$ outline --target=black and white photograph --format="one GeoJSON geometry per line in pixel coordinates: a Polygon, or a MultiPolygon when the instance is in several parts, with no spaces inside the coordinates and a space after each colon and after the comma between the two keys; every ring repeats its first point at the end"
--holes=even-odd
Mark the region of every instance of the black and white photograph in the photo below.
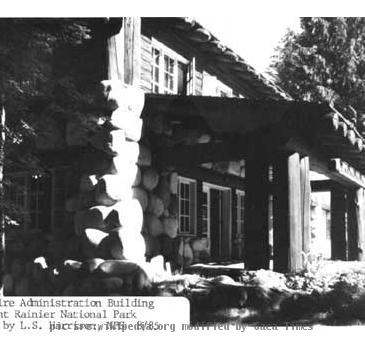
{"type": "Polygon", "coordinates": [[[245,14],[245,20],[235,22],[210,16],[194,17],[123,16],[123,10],[108,17],[0,17],[0,98],[1,126],[0,162],[1,236],[1,298],[28,297],[44,301],[57,297],[99,297],[118,298],[136,297],[135,306],[146,297],[185,297],[189,303],[190,327],[232,324],[265,329],[285,327],[295,330],[311,330],[315,327],[361,326],[365,324],[365,17],[289,17],[265,22],[245,14]],[[271,48],[263,42],[259,52],[260,34],[273,41],[271,48]]]}

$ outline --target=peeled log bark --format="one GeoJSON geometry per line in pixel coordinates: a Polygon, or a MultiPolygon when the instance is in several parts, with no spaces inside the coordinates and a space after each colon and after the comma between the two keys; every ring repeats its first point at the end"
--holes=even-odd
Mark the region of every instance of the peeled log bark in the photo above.
{"type": "Polygon", "coordinates": [[[131,112],[127,111],[122,111],[118,109],[113,112],[111,117],[108,122],[112,125],[112,127],[116,129],[120,129],[124,131],[126,139],[137,142],[140,140],[142,131],[143,123],[142,119],[137,116],[131,112]]]}
{"type": "Polygon", "coordinates": [[[147,231],[151,236],[156,237],[162,234],[163,232],[163,227],[162,223],[155,215],[151,214],[148,214],[144,216],[144,224],[145,228],[147,231]]]}
{"type": "Polygon", "coordinates": [[[142,175],[142,184],[145,189],[149,191],[151,191],[157,187],[159,180],[159,176],[156,170],[152,168],[147,168],[143,170],[142,175]]]}
{"type": "Polygon", "coordinates": [[[140,116],[144,106],[144,94],[142,90],[138,88],[129,85],[125,85],[121,80],[116,79],[114,80],[105,80],[101,82],[103,95],[106,99],[109,110],[116,110],[117,108],[122,111],[126,111],[131,112],[138,116],[140,116]]]}
{"type": "Polygon", "coordinates": [[[83,192],[89,192],[93,190],[98,181],[96,175],[83,174],[80,180],[80,191],[83,192]]]}
{"type": "Polygon", "coordinates": [[[163,214],[164,210],[164,206],[161,198],[152,193],[149,194],[149,195],[147,211],[148,212],[157,216],[158,217],[159,217],[163,214]]]}
{"type": "Polygon", "coordinates": [[[178,230],[178,222],[177,218],[173,218],[169,217],[170,218],[163,218],[163,221],[162,219],[164,233],[171,238],[175,238],[177,236],[178,230]]]}

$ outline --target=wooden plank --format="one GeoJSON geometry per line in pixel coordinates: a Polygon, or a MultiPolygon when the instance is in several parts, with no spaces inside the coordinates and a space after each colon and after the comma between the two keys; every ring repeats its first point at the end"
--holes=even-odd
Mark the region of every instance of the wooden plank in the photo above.
{"type": "Polygon", "coordinates": [[[310,250],[310,240],[311,236],[310,225],[310,204],[311,186],[309,168],[309,157],[304,157],[300,159],[300,171],[301,193],[302,231],[302,250],[304,254],[308,254],[310,250]]]}
{"type": "Polygon", "coordinates": [[[125,17],[123,27],[124,25],[124,83],[131,85],[139,86],[140,81],[141,59],[141,19],[138,17],[125,17]]]}
{"type": "Polygon", "coordinates": [[[273,165],[274,173],[275,188],[273,199],[274,233],[274,270],[280,272],[294,272],[302,269],[302,231],[301,198],[300,163],[299,154],[295,153],[288,156],[283,156],[276,158],[273,165]]]}
{"type": "Polygon", "coordinates": [[[346,216],[346,210],[345,191],[343,187],[333,184],[331,191],[331,258],[334,260],[346,260],[346,216]]]}
{"type": "Polygon", "coordinates": [[[151,39],[147,37],[142,35],[141,38],[141,79],[140,84],[143,89],[147,92],[151,92],[152,90],[152,83],[151,85],[152,79],[152,48],[151,39]]]}
{"type": "Polygon", "coordinates": [[[246,172],[246,181],[247,187],[245,193],[245,203],[244,230],[245,234],[244,238],[245,264],[245,268],[252,270],[269,268],[270,255],[269,246],[268,223],[268,163],[263,155],[253,152],[250,157],[247,157],[245,166],[246,172]]]}

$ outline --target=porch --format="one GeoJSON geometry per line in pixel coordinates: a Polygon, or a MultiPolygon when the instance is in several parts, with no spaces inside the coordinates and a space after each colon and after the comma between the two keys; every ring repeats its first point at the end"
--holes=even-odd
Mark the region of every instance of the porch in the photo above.
{"type": "MultiPolygon", "coordinates": [[[[364,196],[365,176],[364,140],[354,126],[328,105],[289,101],[267,101],[211,97],[147,95],[142,117],[146,125],[161,128],[167,123],[172,125],[171,138],[155,134],[150,139],[155,162],[161,168],[169,168],[198,179],[198,194],[202,192],[202,183],[215,175],[201,165],[210,163],[245,160],[245,178],[226,173],[219,177],[221,185],[244,189],[244,267],[251,270],[268,269],[270,265],[269,216],[269,198],[272,197],[273,235],[273,269],[279,272],[294,272],[302,269],[310,247],[310,191],[330,191],[331,195],[331,258],[335,260],[363,260],[365,229],[364,225],[365,203],[364,196]],[[328,181],[310,181],[310,170],[326,175],[328,181]]],[[[203,196],[197,195],[197,209],[201,208],[203,196]]],[[[225,232],[232,237],[232,227],[227,227],[225,232]]]]}

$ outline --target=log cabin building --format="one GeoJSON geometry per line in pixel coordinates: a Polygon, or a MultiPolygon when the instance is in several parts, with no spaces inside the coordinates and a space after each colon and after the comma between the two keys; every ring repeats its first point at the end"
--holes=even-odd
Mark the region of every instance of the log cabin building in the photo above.
{"type": "Polygon", "coordinates": [[[246,269],[268,269],[272,259],[274,271],[284,272],[301,270],[311,249],[310,192],[328,191],[331,195],[330,212],[331,259],[363,260],[365,240],[365,141],[350,121],[329,105],[295,101],[277,86],[261,75],[205,28],[194,20],[186,18],[125,18],[109,20],[110,31],[106,43],[108,79],[104,84],[104,94],[108,100],[116,100],[115,107],[130,103],[129,110],[139,115],[141,124],[127,125],[113,121],[113,112],[106,144],[112,150],[105,150],[105,128],[86,142],[82,134],[84,124],[79,121],[71,122],[65,127],[64,148],[57,148],[49,141],[40,142],[54,161],[49,167],[49,176],[41,179],[23,174],[16,175],[24,190],[12,193],[14,201],[24,207],[26,219],[18,230],[29,232],[45,232],[50,238],[46,254],[53,254],[53,259],[123,258],[129,241],[124,237],[120,248],[113,238],[102,250],[94,247],[104,240],[97,236],[101,231],[114,232],[118,225],[97,206],[114,206],[117,200],[113,195],[114,187],[124,188],[122,181],[133,173],[132,193],[143,209],[143,254],[149,258],[162,254],[166,260],[178,265],[187,265],[197,262],[217,262],[234,261],[243,262],[246,269]],[[137,167],[123,168],[115,155],[132,162],[137,151],[137,167]],[[312,180],[312,171],[325,175],[325,180],[312,180]],[[85,237],[94,244],[92,252],[85,244],[85,237]],[[89,213],[96,207],[101,219],[89,213]],[[110,175],[106,170],[111,161],[114,168],[110,175]],[[107,176],[119,176],[112,185],[107,176]],[[119,145],[121,136],[127,143],[119,145]]]}

